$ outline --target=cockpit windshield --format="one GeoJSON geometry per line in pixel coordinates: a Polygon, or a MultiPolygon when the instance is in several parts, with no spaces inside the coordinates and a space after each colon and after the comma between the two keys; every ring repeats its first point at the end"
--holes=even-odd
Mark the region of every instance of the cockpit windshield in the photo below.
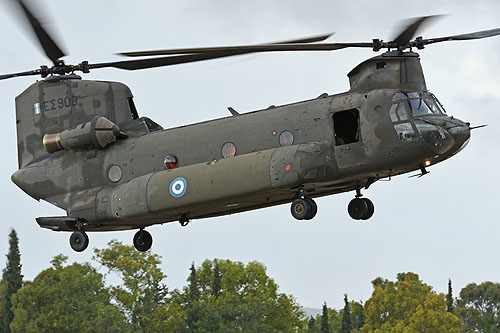
{"type": "Polygon", "coordinates": [[[438,115],[444,114],[445,111],[440,103],[433,94],[427,92],[421,93],[407,93],[399,92],[394,95],[393,101],[405,99],[409,101],[411,112],[413,116],[438,115]]]}

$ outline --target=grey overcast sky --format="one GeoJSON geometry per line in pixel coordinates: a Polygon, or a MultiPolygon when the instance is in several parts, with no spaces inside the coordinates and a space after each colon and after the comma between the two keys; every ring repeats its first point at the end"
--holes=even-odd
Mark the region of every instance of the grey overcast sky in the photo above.
{"type": "MultiPolygon", "coordinates": [[[[430,168],[431,174],[421,178],[398,177],[389,182],[377,182],[364,194],[375,203],[375,215],[370,221],[356,222],[348,217],[346,208],[354,193],[349,193],[317,199],[319,211],[315,220],[300,223],[292,218],[286,205],[218,218],[194,221],[185,229],[174,223],[149,228],[154,238],[152,250],[163,257],[163,269],[168,275],[167,283],[171,289],[184,286],[191,261],[198,265],[205,259],[220,258],[246,262],[256,260],[264,264],[283,292],[293,294],[303,306],[319,308],[325,300],[332,307],[342,307],[344,292],[353,300],[367,300],[372,292],[370,281],[378,276],[394,279],[398,272],[413,271],[440,292],[445,292],[448,278],[452,278],[456,293],[469,282],[499,281],[500,225],[498,216],[500,96],[500,37],[476,41],[439,43],[420,51],[428,88],[441,100],[449,114],[475,125],[488,124],[486,128],[475,130],[467,148],[451,159],[430,168]]],[[[262,43],[336,32],[330,41],[369,41],[373,38],[390,39],[400,19],[433,14],[449,14],[422,32],[428,38],[458,34],[500,27],[500,2],[496,0],[414,1],[369,1],[181,0],[177,1],[81,0],[41,0],[36,2],[42,16],[52,18],[55,34],[67,51],[66,63],[119,61],[114,52],[163,48],[262,43]]],[[[134,72],[106,69],[92,71],[84,79],[121,81],[131,87],[140,114],[151,118],[167,128],[230,115],[225,107],[231,106],[241,113],[316,97],[325,92],[332,94],[348,90],[347,72],[374,53],[369,50],[350,49],[332,52],[277,53],[245,56],[134,72]]],[[[59,252],[69,256],[70,261],[90,261],[93,247],[103,247],[114,238],[131,245],[134,232],[89,233],[90,245],[85,253],[74,253],[69,246],[69,233],[58,233],[39,228],[34,219],[39,216],[63,215],[63,211],[27,196],[11,182],[10,175],[17,170],[17,158],[14,98],[37,78],[30,77],[0,81],[0,108],[4,122],[0,133],[3,161],[0,165],[0,188],[2,215],[0,222],[0,267],[4,267],[9,229],[14,227],[19,235],[24,277],[30,280],[50,265],[49,260],[59,252]]],[[[0,74],[29,70],[49,63],[33,40],[20,25],[4,0],[0,8],[0,74]]]]}

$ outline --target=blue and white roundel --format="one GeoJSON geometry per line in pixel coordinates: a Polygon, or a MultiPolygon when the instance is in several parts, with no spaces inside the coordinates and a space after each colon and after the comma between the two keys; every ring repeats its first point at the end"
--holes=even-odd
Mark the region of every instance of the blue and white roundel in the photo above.
{"type": "Polygon", "coordinates": [[[178,177],[171,182],[169,188],[170,193],[173,197],[178,198],[182,197],[185,193],[187,188],[187,184],[186,180],[182,177],[178,177]]]}

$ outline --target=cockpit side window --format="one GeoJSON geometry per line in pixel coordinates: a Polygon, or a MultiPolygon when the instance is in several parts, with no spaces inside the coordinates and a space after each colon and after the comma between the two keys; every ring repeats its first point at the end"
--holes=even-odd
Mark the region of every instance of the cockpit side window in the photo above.
{"type": "Polygon", "coordinates": [[[403,101],[399,102],[395,102],[395,103],[391,105],[391,107],[389,111],[389,115],[391,119],[392,122],[395,122],[407,120],[409,118],[406,106],[406,101],[403,101]]]}
{"type": "Polygon", "coordinates": [[[418,140],[418,137],[415,132],[411,124],[409,123],[401,123],[399,124],[395,124],[394,127],[399,139],[403,142],[407,142],[411,141],[418,140]]]}
{"type": "Polygon", "coordinates": [[[359,110],[354,109],[349,110],[337,112],[333,114],[334,131],[335,137],[335,145],[337,146],[361,141],[360,140],[360,127],[359,110]]]}

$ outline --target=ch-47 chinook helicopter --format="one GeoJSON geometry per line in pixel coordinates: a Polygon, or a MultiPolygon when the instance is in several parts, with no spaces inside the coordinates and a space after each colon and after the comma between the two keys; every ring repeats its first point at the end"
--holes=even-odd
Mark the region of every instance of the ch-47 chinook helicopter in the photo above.
{"type": "Polygon", "coordinates": [[[301,220],[311,220],[318,210],[313,198],[355,190],[355,198],[348,204],[348,213],[353,219],[366,220],[374,214],[374,204],[360,193],[378,180],[418,170],[424,176],[427,167],[445,160],[465,147],[470,137],[470,124],[447,115],[437,98],[428,91],[418,55],[411,51],[437,42],[477,39],[499,35],[500,29],[430,39],[414,38],[417,30],[429,17],[417,18],[388,43],[377,39],[367,43],[323,43],[328,36],[261,45],[183,49],[126,53],[127,56],[142,56],[148,58],[92,64],[67,65],[61,59],[65,54],[22,1],[18,0],[45,53],[54,64],[34,70],[0,76],[1,80],[20,76],[41,75],[43,79],[34,83],[16,98],[16,115],[19,170],[12,175],[12,181],[34,199],[46,201],[66,211],[66,216],[36,218],[39,226],[57,231],[71,231],[70,244],[74,251],[85,251],[89,242],[86,232],[139,229],[132,242],[138,251],[146,251],[152,246],[152,237],[144,228],[156,224],[178,221],[184,226],[191,220],[236,213],[291,202],[292,217],[301,220]],[[230,108],[231,116],[223,118],[165,130],[151,119],[138,116],[130,89],[126,85],[116,82],[83,80],[75,72],[87,73],[94,69],[110,67],[132,70],[166,66],[258,52],[337,50],[350,47],[363,47],[386,52],[362,62],[349,73],[350,90],[336,95],[323,95],[314,99],[242,114],[230,108]]]}

